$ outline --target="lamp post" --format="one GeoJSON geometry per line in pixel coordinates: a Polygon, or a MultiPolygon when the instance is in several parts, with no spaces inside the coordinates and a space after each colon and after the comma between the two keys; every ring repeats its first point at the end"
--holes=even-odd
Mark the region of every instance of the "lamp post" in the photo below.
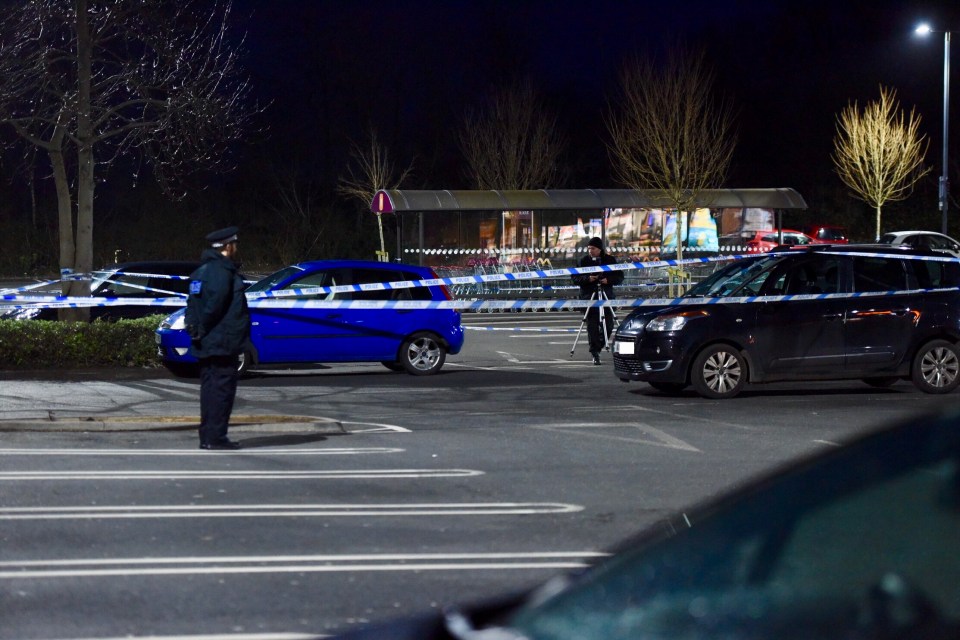
{"type": "MultiPolygon", "coordinates": [[[[939,205],[942,215],[941,232],[947,235],[949,192],[948,167],[948,134],[949,112],[949,84],[950,62],[950,39],[951,31],[944,31],[944,77],[942,147],[942,174],[939,181],[939,205]]],[[[916,28],[915,33],[922,36],[937,32],[927,24],[921,24],[916,28]]]]}

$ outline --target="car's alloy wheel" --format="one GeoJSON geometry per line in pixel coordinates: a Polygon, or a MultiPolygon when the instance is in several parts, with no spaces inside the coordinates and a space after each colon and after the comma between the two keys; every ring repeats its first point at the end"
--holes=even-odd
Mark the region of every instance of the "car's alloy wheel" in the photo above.
{"type": "Polygon", "coordinates": [[[740,393],[745,386],[747,370],[745,361],[735,347],[720,344],[705,348],[695,359],[691,373],[691,381],[696,391],[702,396],[714,399],[725,399],[734,397],[740,393]]]}
{"type": "Polygon", "coordinates": [[[406,340],[401,347],[399,354],[399,362],[408,373],[415,375],[428,375],[436,373],[445,364],[446,350],[434,335],[426,333],[417,333],[406,340]]]}
{"type": "Polygon", "coordinates": [[[911,374],[912,380],[916,387],[925,393],[934,394],[943,394],[954,390],[960,383],[960,349],[954,344],[945,340],[935,340],[923,345],[914,358],[911,374]]]}

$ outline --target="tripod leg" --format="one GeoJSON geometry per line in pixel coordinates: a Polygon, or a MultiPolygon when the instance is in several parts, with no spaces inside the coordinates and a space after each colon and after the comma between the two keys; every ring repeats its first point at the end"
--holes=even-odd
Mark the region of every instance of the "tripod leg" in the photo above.
{"type": "MultiPolygon", "coordinates": [[[[607,313],[610,313],[611,317],[615,317],[612,310],[607,308],[606,306],[601,306],[600,323],[600,327],[603,334],[605,350],[610,351],[610,339],[611,327],[608,327],[607,321],[608,321],[607,313]]],[[[608,300],[607,296],[602,292],[602,298],[604,301],[608,300]]]]}
{"type": "MultiPolygon", "coordinates": [[[[591,307],[589,305],[585,310],[572,347],[570,351],[570,356],[572,357],[574,353],[579,340],[586,322],[587,322],[587,317],[590,311],[591,307]]],[[[593,294],[590,299],[591,303],[594,299],[596,294],[593,294]]]]}

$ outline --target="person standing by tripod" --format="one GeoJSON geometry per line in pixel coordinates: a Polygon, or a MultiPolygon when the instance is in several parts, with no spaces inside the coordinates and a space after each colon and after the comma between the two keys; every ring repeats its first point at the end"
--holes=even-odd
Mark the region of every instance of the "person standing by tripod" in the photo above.
{"type": "MultiPolygon", "coordinates": [[[[580,287],[579,299],[584,300],[607,300],[615,298],[613,287],[622,283],[624,276],[621,270],[589,274],[577,274],[572,276],[572,281],[580,287]]],[[[594,365],[601,365],[600,354],[612,330],[613,316],[612,310],[590,307],[583,317],[587,324],[588,342],[594,365]],[[601,315],[603,319],[603,330],[601,330],[601,315]]],[[[577,265],[580,267],[588,267],[615,264],[616,260],[605,251],[601,237],[592,237],[588,243],[588,255],[584,256],[577,265]]]]}

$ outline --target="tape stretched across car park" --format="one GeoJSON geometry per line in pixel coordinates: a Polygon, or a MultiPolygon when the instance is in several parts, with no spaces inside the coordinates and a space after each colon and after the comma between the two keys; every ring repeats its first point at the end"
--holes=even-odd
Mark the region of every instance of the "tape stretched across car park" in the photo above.
{"type": "MultiPolygon", "coordinates": [[[[912,294],[920,292],[950,291],[958,288],[922,289],[899,291],[831,294],[795,294],[791,295],[708,298],[645,298],[601,300],[469,300],[427,301],[397,300],[291,300],[283,298],[338,293],[380,291],[446,285],[520,281],[617,271],[672,267],[742,259],[753,256],[736,255],[708,258],[618,264],[471,276],[295,289],[247,295],[251,307],[290,309],[313,308],[342,309],[456,309],[468,311],[493,310],[552,310],[602,307],[677,306],[695,304],[725,304],[795,300],[813,300],[912,294]]],[[[160,298],[112,298],[24,295],[14,292],[20,290],[6,290],[0,297],[0,304],[10,309],[31,308],[75,308],[129,305],[164,308],[185,306],[186,298],[181,296],[160,298]]],[[[920,259],[930,261],[956,262],[958,258],[845,252],[846,256],[892,257],[900,259],[920,259]]]]}
{"type": "MultiPolygon", "coordinates": [[[[617,264],[588,267],[577,267],[523,272],[454,277],[390,282],[303,288],[271,292],[260,292],[255,295],[248,294],[248,299],[288,297],[337,293],[395,290],[444,285],[475,284],[493,282],[508,282],[549,278],[564,277],[572,275],[669,267],[730,261],[748,257],[741,255],[720,256],[720,257],[617,264]]],[[[0,301],[43,301],[47,299],[65,300],[64,296],[23,296],[18,294],[43,286],[56,284],[61,281],[52,280],[47,282],[14,289],[0,290],[0,301]]],[[[181,279],[183,276],[156,276],[181,279]]],[[[73,275],[70,280],[80,279],[73,275]]],[[[148,274],[125,274],[143,276],[148,274]]]]}
{"type": "MultiPolygon", "coordinates": [[[[45,287],[57,285],[63,282],[93,280],[96,274],[105,272],[97,272],[90,274],[76,274],[67,276],[57,280],[43,281],[15,288],[0,289],[1,301],[13,296],[45,287]]],[[[182,281],[189,280],[190,276],[122,271],[109,272],[110,277],[121,275],[162,280],[182,281]]],[[[185,299],[185,294],[156,288],[124,281],[122,286],[137,289],[149,292],[154,291],[185,299]]],[[[257,281],[252,280],[245,280],[244,283],[251,284],[257,281]]]]}
{"type": "MultiPolygon", "coordinates": [[[[882,297],[948,291],[958,291],[957,287],[930,289],[919,289],[904,291],[870,292],[835,294],[795,294],[774,296],[671,298],[616,299],[612,300],[515,300],[483,301],[456,300],[440,301],[344,301],[292,300],[251,300],[250,307],[281,309],[366,309],[371,310],[394,309],[408,310],[423,309],[456,309],[466,311],[497,310],[504,311],[582,309],[589,307],[608,307],[681,306],[711,304],[730,304],[764,302],[882,297]]],[[[78,297],[54,302],[7,306],[12,309],[40,306],[48,308],[76,308],[102,306],[133,305],[164,307],[183,307],[183,300],[164,298],[135,298],[115,299],[78,297]]]]}

